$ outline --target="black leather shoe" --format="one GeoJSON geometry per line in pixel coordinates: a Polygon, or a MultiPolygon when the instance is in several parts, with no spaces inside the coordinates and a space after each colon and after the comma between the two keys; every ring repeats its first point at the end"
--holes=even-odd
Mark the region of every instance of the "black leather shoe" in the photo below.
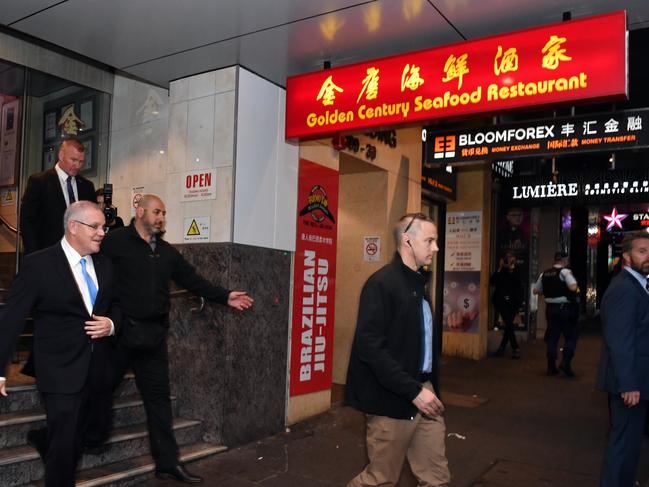
{"type": "Polygon", "coordinates": [[[35,430],[31,430],[27,432],[26,439],[27,443],[35,449],[38,453],[43,461],[45,461],[47,450],[47,429],[45,428],[35,430]]]}
{"type": "Polygon", "coordinates": [[[155,474],[156,478],[167,479],[173,479],[180,482],[189,483],[202,483],[204,478],[190,474],[183,465],[178,465],[170,469],[156,469],[155,474]]]}

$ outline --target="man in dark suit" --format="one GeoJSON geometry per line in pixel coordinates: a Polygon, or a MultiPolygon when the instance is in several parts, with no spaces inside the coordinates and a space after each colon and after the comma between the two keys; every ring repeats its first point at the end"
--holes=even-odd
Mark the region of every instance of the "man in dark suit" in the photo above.
{"type": "Polygon", "coordinates": [[[604,346],[599,370],[598,385],[609,394],[611,426],[600,482],[601,487],[630,487],[635,485],[635,477],[649,401],[649,285],[646,278],[649,273],[649,233],[643,231],[626,236],[622,244],[624,268],[611,282],[602,299],[601,310],[604,346]]]}
{"type": "Polygon", "coordinates": [[[26,254],[48,247],[58,242],[63,235],[63,215],[66,209],[72,202],[85,200],[96,202],[95,190],[92,182],[78,174],[85,161],[84,146],[79,140],[71,138],[63,141],[58,154],[58,161],[54,168],[30,176],[21,202],[20,225],[24,248],[26,254]]]}
{"type": "MultiPolygon", "coordinates": [[[[71,205],[64,214],[65,236],[59,243],[26,257],[22,267],[13,284],[0,318],[0,367],[5,367],[11,357],[14,345],[29,314],[34,318],[34,349],[37,376],[36,381],[46,409],[47,445],[45,460],[45,487],[70,487],[74,485],[74,473],[81,450],[81,437],[91,421],[110,422],[108,410],[113,379],[110,363],[112,345],[109,336],[115,334],[115,325],[119,323],[117,310],[112,306],[113,268],[109,259],[97,254],[105,234],[103,213],[94,202],[81,201],[71,205]]],[[[6,396],[6,382],[3,376],[0,380],[0,394],[6,396]]]]}

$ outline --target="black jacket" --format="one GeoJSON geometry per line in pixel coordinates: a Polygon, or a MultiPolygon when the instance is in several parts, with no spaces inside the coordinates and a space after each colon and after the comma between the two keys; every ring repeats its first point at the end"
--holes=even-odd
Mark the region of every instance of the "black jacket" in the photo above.
{"type": "MultiPolygon", "coordinates": [[[[404,265],[398,253],[393,260],[370,277],[364,286],[361,294],[356,331],[351,354],[347,378],[346,400],[349,405],[363,412],[400,419],[412,419],[418,411],[411,401],[421,392],[420,372],[424,349],[422,339],[424,335],[423,317],[421,299],[428,299],[426,288],[427,278],[404,265]]],[[[433,364],[431,381],[437,394],[439,395],[438,369],[441,346],[441,325],[433,322],[433,364]]]]}
{"type": "MultiPolygon", "coordinates": [[[[20,230],[22,235],[24,248],[26,254],[51,246],[60,241],[64,234],[63,221],[63,215],[66,209],[66,202],[56,170],[53,168],[43,172],[31,175],[28,180],[21,204],[20,223],[20,230]]],[[[80,176],[76,176],[78,199],[96,202],[95,189],[93,183],[87,179],[80,176]]]]}
{"type": "MultiPolygon", "coordinates": [[[[84,324],[90,317],[62,247],[60,243],[25,257],[21,269],[12,285],[5,305],[0,313],[0,371],[9,362],[13,349],[27,317],[31,314],[34,320],[34,357],[37,386],[40,392],[49,393],[71,394],[79,392],[86,383],[94,390],[110,389],[112,385],[110,359],[112,338],[108,337],[90,340],[84,329],[84,324]]],[[[92,257],[99,287],[93,311],[95,315],[108,316],[113,321],[117,333],[120,328],[120,314],[112,299],[113,267],[109,259],[95,253],[92,257]]]]}
{"type": "Polygon", "coordinates": [[[503,268],[496,271],[490,278],[490,283],[494,288],[492,299],[493,303],[497,306],[508,306],[513,308],[517,308],[522,304],[523,290],[522,284],[515,272],[503,268]]]}
{"type": "Polygon", "coordinates": [[[211,301],[227,304],[229,291],[221,287],[212,284],[197,274],[195,270],[176,249],[162,239],[158,239],[155,252],[148,243],[140,237],[132,222],[129,226],[109,231],[102,244],[101,252],[112,260],[115,270],[116,278],[114,294],[124,315],[130,317],[143,320],[166,319],[170,305],[169,283],[171,279],[182,287],[211,301]]]}

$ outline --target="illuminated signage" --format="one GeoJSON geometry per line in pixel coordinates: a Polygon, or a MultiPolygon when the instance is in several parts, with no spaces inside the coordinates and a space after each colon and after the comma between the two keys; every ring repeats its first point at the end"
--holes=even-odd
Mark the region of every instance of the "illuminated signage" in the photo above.
{"type": "Polygon", "coordinates": [[[615,207],[614,207],[610,215],[604,215],[603,218],[608,222],[605,230],[609,231],[617,227],[621,229],[623,228],[622,221],[628,217],[628,214],[620,214],[615,207]]]}
{"type": "Polygon", "coordinates": [[[457,176],[455,172],[447,170],[453,168],[439,169],[422,166],[421,186],[423,193],[428,193],[433,196],[438,196],[447,201],[455,201],[457,196],[457,176]]]}
{"type": "Polygon", "coordinates": [[[517,199],[566,197],[578,196],[578,183],[570,183],[566,184],[560,183],[557,184],[550,182],[545,185],[523,186],[514,186],[512,198],[517,199]]]}
{"type": "Polygon", "coordinates": [[[422,140],[424,144],[425,162],[429,163],[442,162],[446,163],[511,157],[515,156],[524,157],[553,154],[578,153],[593,151],[612,151],[643,148],[649,147],[649,109],[638,109],[574,117],[563,117],[552,119],[499,125],[485,128],[460,129],[450,132],[439,132],[437,127],[427,127],[422,132],[422,140]]]}
{"type": "Polygon", "coordinates": [[[306,137],[322,137],[341,132],[463,115],[579,100],[621,98],[627,96],[627,44],[625,11],[576,20],[473,41],[465,42],[292,77],[287,80],[286,138],[291,139],[306,137]]]}
{"type": "MultiPolygon", "coordinates": [[[[588,175],[591,179],[587,182],[582,178],[566,175],[563,180],[555,182],[551,181],[537,184],[523,184],[504,179],[503,183],[506,197],[516,201],[516,205],[538,204],[560,198],[566,198],[570,201],[575,199],[592,201],[611,200],[615,200],[623,196],[625,200],[637,200],[642,201],[649,198],[649,175],[643,172],[634,175],[624,171],[608,171],[602,174],[588,175]],[[598,183],[593,180],[598,177],[602,179],[598,183]]],[[[610,216],[615,225],[624,218],[613,212],[610,216]]]]}

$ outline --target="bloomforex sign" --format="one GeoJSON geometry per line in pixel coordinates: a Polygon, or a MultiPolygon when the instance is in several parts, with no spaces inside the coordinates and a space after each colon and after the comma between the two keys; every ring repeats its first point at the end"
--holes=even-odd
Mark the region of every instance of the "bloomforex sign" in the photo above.
{"type": "Polygon", "coordinates": [[[625,11],[613,13],[467,42],[291,77],[287,81],[286,138],[291,139],[306,137],[322,137],[343,131],[366,130],[373,127],[408,123],[461,115],[580,100],[624,98],[627,94],[627,44],[625,11]]]}
{"type": "Polygon", "coordinates": [[[445,163],[491,159],[504,159],[542,155],[596,151],[612,151],[649,147],[649,108],[616,112],[575,117],[565,117],[539,121],[504,124],[486,128],[468,129],[459,129],[452,132],[437,132],[435,127],[426,128],[421,132],[424,145],[425,163],[445,163]]]}

